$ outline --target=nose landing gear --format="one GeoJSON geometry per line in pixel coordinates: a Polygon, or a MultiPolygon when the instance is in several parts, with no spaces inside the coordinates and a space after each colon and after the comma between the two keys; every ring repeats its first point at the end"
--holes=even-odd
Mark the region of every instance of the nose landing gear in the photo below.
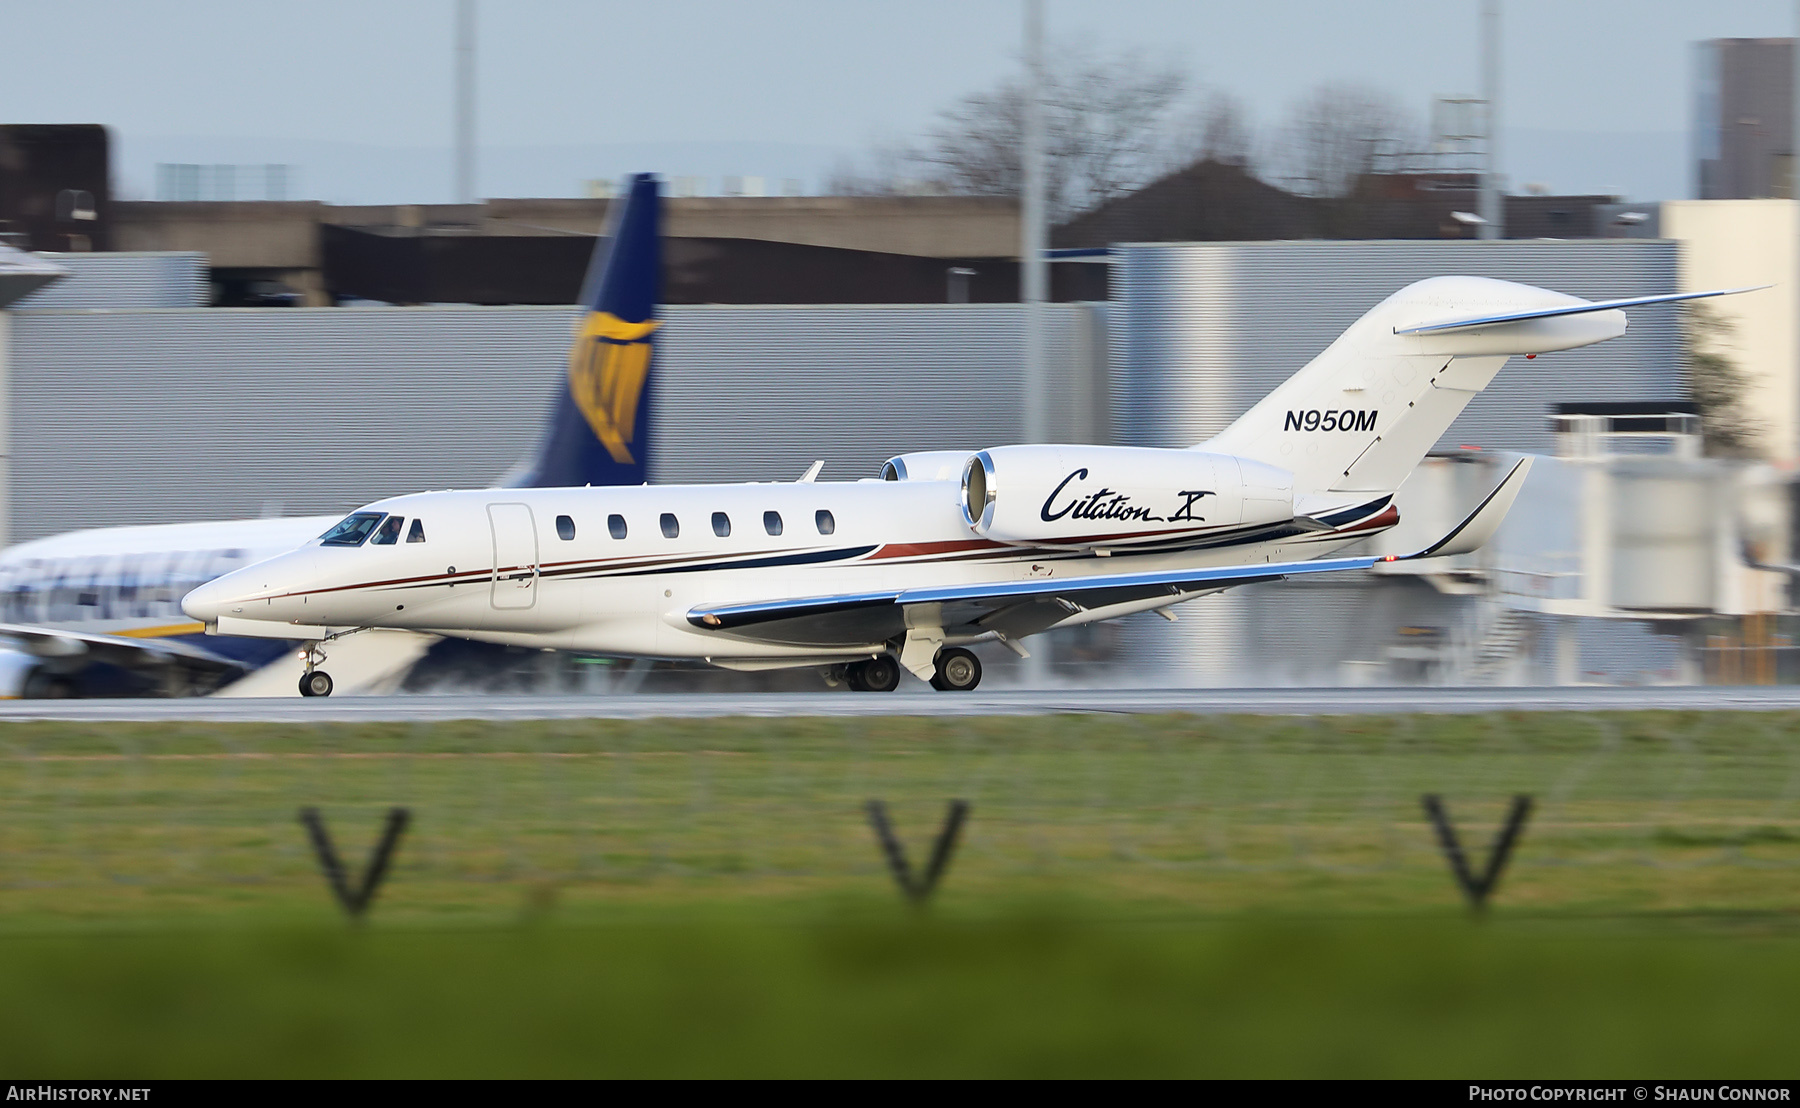
{"type": "Polygon", "coordinates": [[[321,670],[316,670],[303,674],[299,683],[299,692],[304,697],[325,697],[331,694],[333,687],[333,681],[329,674],[321,670]]]}
{"type": "Polygon", "coordinates": [[[324,640],[307,644],[303,652],[305,667],[298,684],[299,694],[304,697],[326,697],[330,695],[334,686],[333,679],[326,672],[315,668],[326,659],[326,654],[320,648],[324,640]]]}

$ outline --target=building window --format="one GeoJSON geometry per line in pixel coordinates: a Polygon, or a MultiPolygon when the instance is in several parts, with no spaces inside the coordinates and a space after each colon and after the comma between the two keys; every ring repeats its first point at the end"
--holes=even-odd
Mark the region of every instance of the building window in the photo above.
{"type": "Polygon", "coordinates": [[[679,536],[680,530],[678,519],[673,513],[662,513],[660,517],[661,531],[665,538],[674,539],[679,536]]]}
{"type": "Polygon", "coordinates": [[[713,512],[711,518],[711,523],[714,534],[718,537],[724,538],[729,536],[731,532],[731,525],[728,515],[723,512],[713,512]]]}
{"type": "Polygon", "coordinates": [[[768,535],[773,536],[780,536],[783,531],[783,523],[780,514],[775,511],[766,511],[763,515],[763,524],[768,535]]]}
{"type": "Polygon", "coordinates": [[[822,535],[832,535],[835,531],[835,521],[832,513],[828,510],[818,510],[815,514],[815,522],[818,532],[822,535]]]}
{"type": "Polygon", "coordinates": [[[422,543],[426,541],[425,534],[421,519],[415,518],[412,522],[406,541],[409,543],[422,543]]]}
{"type": "Polygon", "coordinates": [[[559,538],[565,541],[570,541],[574,539],[576,534],[575,524],[571,516],[565,514],[556,516],[556,530],[559,538]]]}
{"type": "Polygon", "coordinates": [[[608,518],[608,529],[612,539],[621,540],[627,537],[628,530],[625,518],[619,514],[611,514],[608,518]]]}

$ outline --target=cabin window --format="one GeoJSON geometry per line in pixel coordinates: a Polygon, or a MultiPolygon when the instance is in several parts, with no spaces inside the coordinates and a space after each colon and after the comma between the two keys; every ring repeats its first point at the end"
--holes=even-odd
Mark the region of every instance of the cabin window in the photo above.
{"type": "Polygon", "coordinates": [[[383,513],[358,512],[350,515],[323,535],[321,539],[321,545],[354,547],[362,545],[377,524],[383,517],[383,513]]]}
{"type": "Polygon", "coordinates": [[[426,539],[421,519],[415,518],[412,522],[406,541],[408,543],[424,543],[426,539]]]}
{"type": "Polygon", "coordinates": [[[822,535],[832,535],[835,531],[835,521],[832,513],[828,510],[818,510],[815,514],[815,522],[818,532],[822,535]]]}
{"type": "Polygon", "coordinates": [[[556,516],[556,530],[559,538],[565,541],[572,541],[576,535],[575,524],[571,516],[565,514],[556,516]]]}
{"type": "Polygon", "coordinates": [[[780,536],[783,531],[783,522],[779,513],[771,510],[763,513],[763,523],[766,533],[771,536],[780,536]]]}
{"type": "Polygon", "coordinates": [[[390,515],[379,525],[370,541],[372,545],[393,545],[398,541],[402,533],[405,517],[396,515],[390,515]]]}
{"type": "Polygon", "coordinates": [[[680,530],[678,519],[673,513],[662,513],[660,517],[661,531],[665,538],[674,539],[679,536],[680,530]]]}
{"type": "Polygon", "coordinates": [[[713,512],[711,518],[711,523],[714,534],[718,537],[724,538],[729,536],[731,532],[731,525],[728,515],[723,512],[713,512]]]}
{"type": "Polygon", "coordinates": [[[608,529],[612,539],[621,540],[627,537],[628,530],[625,518],[619,514],[611,514],[608,518],[608,529]]]}

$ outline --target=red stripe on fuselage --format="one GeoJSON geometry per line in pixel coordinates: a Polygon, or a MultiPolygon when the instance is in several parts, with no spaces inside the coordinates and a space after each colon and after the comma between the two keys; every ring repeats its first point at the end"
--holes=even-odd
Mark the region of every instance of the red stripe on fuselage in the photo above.
{"type": "Polygon", "coordinates": [[[1342,529],[1341,533],[1345,533],[1380,528],[1390,527],[1398,523],[1400,517],[1397,508],[1390,504],[1384,511],[1366,520],[1342,529]]]}
{"type": "Polygon", "coordinates": [[[912,557],[966,551],[1002,549],[1005,545],[989,540],[960,540],[928,543],[904,543],[886,544],[868,557],[869,561],[903,557],[912,557]]]}

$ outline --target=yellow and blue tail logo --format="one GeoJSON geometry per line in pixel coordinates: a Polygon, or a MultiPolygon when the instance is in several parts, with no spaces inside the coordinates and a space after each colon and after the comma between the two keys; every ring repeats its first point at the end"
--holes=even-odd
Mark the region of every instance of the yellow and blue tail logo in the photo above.
{"type": "Polygon", "coordinates": [[[570,396],[614,461],[624,465],[636,464],[633,453],[638,411],[653,354],[651,335],[660,324],[653,319],[633,324],[604,311],[590,312],[570,352],[568,386],[570,396]]]}
{"type": "Polygon", "coordinates": [[[607,237],[596,246],[581,300],[586,311],[569,352],[567,377],[554,402],[547,434],[525,487],[645,484],[650,436],[653,430],[655,338],[660,323],[655,317],[661,278],[659,185],[652,174],[635,175],[623,200],[615,207],[607,237]]]}

